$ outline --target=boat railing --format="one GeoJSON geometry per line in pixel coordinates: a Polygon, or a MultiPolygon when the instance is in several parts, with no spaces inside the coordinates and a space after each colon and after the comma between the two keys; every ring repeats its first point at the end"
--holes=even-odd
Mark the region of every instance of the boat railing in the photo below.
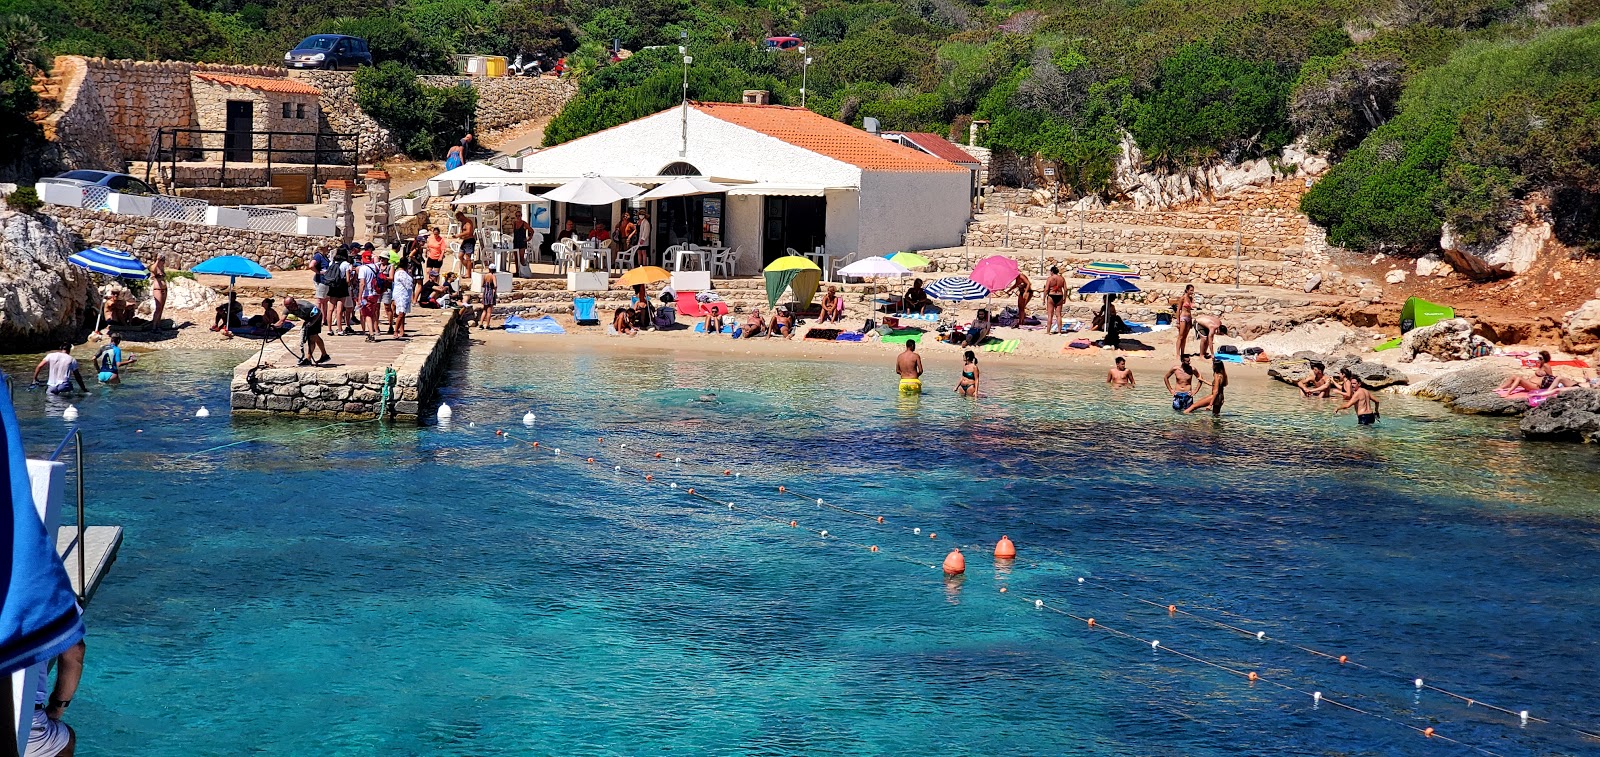
{"type": "Polygon", "coordinates": [[[49,457],[49,461],[56,462],[70,442],[74,446],[77,531],[77,567],[79,575],[78,586],[78,599],[81,606],[87,600],[86,542],[85,499],[84,492],[84,467],[82,434],[75,424],[49,457]]]}

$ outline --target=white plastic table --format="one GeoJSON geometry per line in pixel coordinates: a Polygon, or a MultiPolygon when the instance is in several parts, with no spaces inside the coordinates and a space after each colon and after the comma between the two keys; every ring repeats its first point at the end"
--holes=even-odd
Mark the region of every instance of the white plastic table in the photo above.
{"type": "Polygon", "coordinates": [[[818,264],[822,271],[824,281],[831,282],[831,262],[833,254],[825,251],[820,252],[814,251],[804,253],[804,256],[811,259],[818,264]]]}

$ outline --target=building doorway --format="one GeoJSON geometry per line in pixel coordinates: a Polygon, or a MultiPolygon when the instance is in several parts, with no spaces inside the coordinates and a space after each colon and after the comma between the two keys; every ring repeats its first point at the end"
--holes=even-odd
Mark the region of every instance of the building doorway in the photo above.
{"type": "Polygon", "coordinates": [[[826,199],[822,197],[784,197],[770,196],[765,198],[763,230],[763,260],[765,265],[784,255],[789,248],[801,253],[808,253],[825,243],[826,199]]]}
{"type": "Polygon", "coordinates": [[[226,114],[224,144],[224,159],[230,162],[253,162],[253,102],[229,100],[226,104],[226,114]]]}
{"type": "Polygon", "coordinates": [[[710,194],[668,198],[656,200],[656,215],[654,249],[663,250],[670,246],[691,244],[721,246],[725,233],[722,227],[725,202],[725,194],[710,194]]]}

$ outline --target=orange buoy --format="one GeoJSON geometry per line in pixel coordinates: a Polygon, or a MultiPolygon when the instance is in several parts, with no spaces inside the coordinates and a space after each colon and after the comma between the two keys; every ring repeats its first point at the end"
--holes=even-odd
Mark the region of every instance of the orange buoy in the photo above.
{"type": "Polygon", "coordinates": [[[646,481],[652,481],[653,479],[653,475],[648,474],[644,477],[646,481]]]}
{"type": "Polygon", "coordinates": [[[876,521],[879,524],[883,524],[884,520],[883,516],[877,516],[876,521]]]}
{"type": "Polygon", "coordinates": [[[1252,670],[1248,675],[1248,680],[1253,682],[1257,681],[1259,677],[1257,673],[1252,670]]]}
{"type": "Polygon", "coordinates": [[[1000,593],[1007,593],[1007,587],[1002,586],[999,590],[1000,593]]]}
{"type": "Polygon", "coordinates": [[[1167,609],[1170,615],[1175,614],[1176,610],[1175,605],[1169,605],[1167,609]]]}
{"type": "Polygon", "coordinates": [[[935,539],[936,537],[936,533],[931,533],[930,531],[929,538],[931,539],[935,539]]]}
{"type": "Polygon", "coordinates": [[[791,520],[790,524],[789,522],[790,527],[797,527],[797,521],[793,520],[791,520]]]}
{"type": "Polygon", "coordinates": [[[787,492],[785,486],[781,485],[779,486],[778,487],[778,491],[781,493],[787,492]]]}
{"type": "Polygon", "coordinates": [[[873,552],[879,552],[879,548],[875,545],[871,545],[873,546],[870,546],[870,551],[873,552]]]}
{"type": "Polygon", "coordinates": [[[1423,730],[1423,735],[1428,738],[1432,738],[1435,734],[1435,731],[1433,727],[1428,727],[1423,730]]]}
{"type": "Polygon", "coordinates": [[[539,442],[535,441],[536,442],[532,442],[532,447],[537,448],[540,446],[539,442]]]}
{"type": "Polygon", "coordinates": [[[965,561],[964,556],[960,553],[959,548],[953,548],[943,562],[943,569],[946,575],[956,575],[964,573],[965,569],[965,561]]]}
{"type": "Polygon", "coordinates": [[[1349,658],[1345,655],[1340,655],[1339,660],[1340,664],[1346,664],[1349,658]]]}
{"type": "Polygon", "coordinates": [[[1093,628],[1095,624],[1095,619],[1091,617],[1087,621],[1088,627],[1093,628]]]}
{"type": "Polygon", "coordinates": [[[658,452],[656,453],[655,453],[654,457],[658,459],[662,457],[662,453],[658,452]]]}
{"type": "Polygon", "coordinates": [[[587,463],[593,464],[596,460],[592,457],[588,457],[590,458],[587,458],[587,463]]]}
{"type": "Polygon", "coordinates": [[[994,557],[1001,559],[1014,559],[1016,556],[1016,549],[1014,543],[1005,535],[1002,536],[995,546],[994,557]]]}
{"type": "Polygon", "coordinates": [[[695,494],[695,489],[691,488],[687,488],[687,493],[691,495],[695,494]]]}
{"type": "Polygon", "coordinates": [[[724,469],[724,475],[731,475],[732,471],[728,469],[724,469]]]}
{"type": "Polygon", "coordinates": [[[598,443],[602,443],[603,445],[604,439],[603,437],[598,437],[597,440],[598,443]]]}

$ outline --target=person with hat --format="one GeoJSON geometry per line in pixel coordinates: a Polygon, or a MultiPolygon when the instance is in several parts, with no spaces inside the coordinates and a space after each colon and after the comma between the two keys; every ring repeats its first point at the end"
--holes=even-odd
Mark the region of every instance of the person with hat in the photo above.
{"type": "Polygon", "coordinates": [[[358,284],[357,291],[360,324],[367,342],[375,342],[379,329],[379,315],[381,303],[381,293],[379,285],[379,270],[369,243],[362,253],[361,264],[357,269],[358,284]]]}

